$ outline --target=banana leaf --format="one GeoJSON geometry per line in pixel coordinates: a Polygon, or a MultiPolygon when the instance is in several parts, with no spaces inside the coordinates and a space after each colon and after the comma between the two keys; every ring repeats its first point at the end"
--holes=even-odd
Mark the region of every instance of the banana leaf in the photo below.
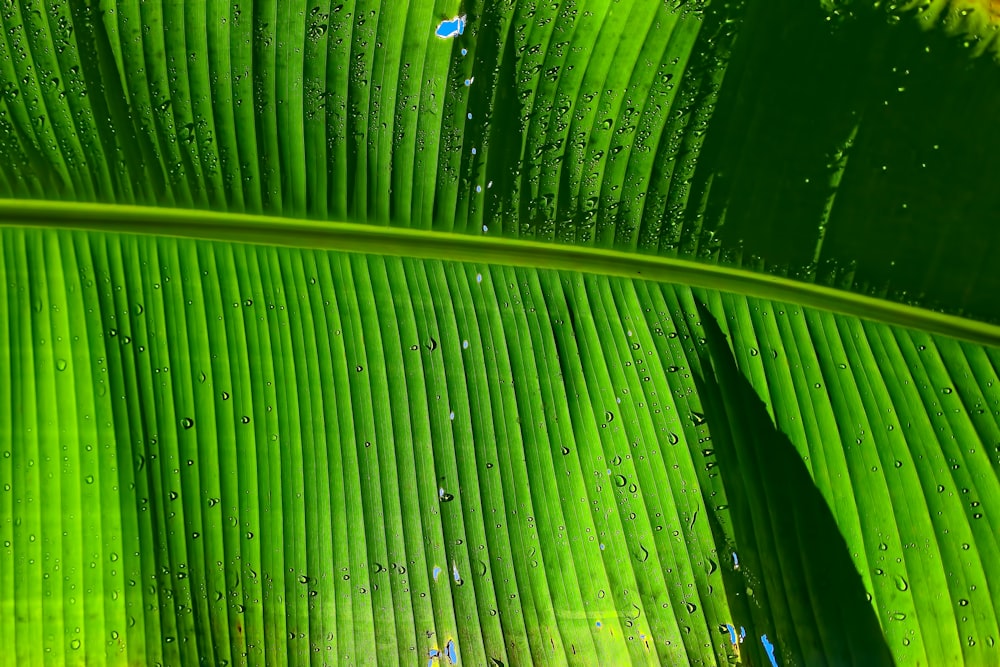
{"type": "Polygon", "coordinates": [[[0,665],[629,665],[996,665],[1000,592],[1000,318],[995,134],[974,124],[997,111],[995,18],[988,3],[966,0],[894,3],[822,0],[656,0],[405,2],[8,0],[0,14],[0,665]]]}

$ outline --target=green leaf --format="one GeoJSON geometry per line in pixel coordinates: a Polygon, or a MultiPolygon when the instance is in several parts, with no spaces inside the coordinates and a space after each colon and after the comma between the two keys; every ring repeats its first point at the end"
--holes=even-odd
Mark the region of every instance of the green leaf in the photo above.
{"type": "Polygon", "coordinates": [[[0,580],[0,664],[843,664],[990,664],[997,663],[1000,487],[1000,333],[992,267],[995,145],[989,135],[940,118],[990,117],[995,64],[970,58],[950,23],[924,34],[903,7],[787,0],[553,3],[301,2],[42,3],[24,0],[0,12],[0,580]],[[465,17],[461,36],[435,37],[439,23],[465,17]]]}

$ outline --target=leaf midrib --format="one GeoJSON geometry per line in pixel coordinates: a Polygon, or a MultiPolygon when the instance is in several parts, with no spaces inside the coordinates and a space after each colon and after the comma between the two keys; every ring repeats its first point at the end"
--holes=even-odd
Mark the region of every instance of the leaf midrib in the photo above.
{"type": "Polygon", "coordinates": [[[820,285],[729,267],[673,258],[603,249],[523,240],[332,221],[318,221],[274,216],[130,205],[9,199],[0,201],[0,226],[120,233],[316,249],[463,262],[506,265],[539,269],[564,270],[701,287],[804,306],[1000,348],[1000,326],[820,285]]]}

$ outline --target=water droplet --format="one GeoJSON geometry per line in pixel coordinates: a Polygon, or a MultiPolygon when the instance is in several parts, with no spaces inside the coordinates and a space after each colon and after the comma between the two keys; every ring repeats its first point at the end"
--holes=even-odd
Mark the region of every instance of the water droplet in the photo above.
{"type": "Polygon", "coordinates": [[[93,484],[95,480],[94,476],[92,475],[87,475],[85,478],[85,482],[88,484],[93,484]]]}
{"type": "Polygon", "coordinates": [[[71,648],[74,650],[79,650],[81,647],[81,640],[77,639],[73,639],[70,644],[71,648]]]}
{"type": "Polygon", "coordinates": [[[561,451],[564,456],[569,454],[570,453],[570,449],[569,447],[563,446],[561,449],[561,451]]]}
{"type": "Polygon", "coordinates": [[[892,614],[892,619],[897,621],[901,621],[906,619],[906,614],[902,612],[896,612],[892,614]]]}
{"type": "Polygon", "coordinates": [[[904,591],[908,590],[908,583],[902,576],[898,575],[894,578],[896,588],[900,591],[904,591]]]}
{"type": "Polygon", "coordinates": [[[697,606],[694,603],[688,602],[686,603],[685,604],[686,608],[689,613],[693,613],[697,610],[697,606]]]}
{"type": "Polygon", "coordinates": [[[181,424],[184,429],[191,429],[194,425],[194,420],[189,417],[185,417],[181,420],[181,424]]]}
{"type": "Polygon", "coordinates": [[[968,606],[969,602],[967,599],[960,599],[959,601],[959,605],[964,607],[967,606],[968,606]]]}
{"type": "Polygon", "coordinates": [[[58,359],[56,362],[56,369],[59,371],[65,371],[68,365],[66,359],[58,359]]]}

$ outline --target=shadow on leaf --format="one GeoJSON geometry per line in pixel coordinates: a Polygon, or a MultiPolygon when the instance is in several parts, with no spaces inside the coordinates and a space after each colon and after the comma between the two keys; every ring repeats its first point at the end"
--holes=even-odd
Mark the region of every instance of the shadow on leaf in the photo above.
{"type": "Polygon", "coordinates": [[[720,326],[703,303],[698,304],[707,344],[701,348],[702,372],[694,376],[712,427],[712,441],[729,508],[708,506],[709,520],[718,545],[726,545],[724,580],[736,627],[746,626],[746,641],[741,646],[741,657],[753,664],[773,664],[762,636],[773,646],[773,662],[779,665],[891,665],[895,664],[847,545],[826,502],[793,444],[773,423],[763,401],[738,368],[720,326]]]}

